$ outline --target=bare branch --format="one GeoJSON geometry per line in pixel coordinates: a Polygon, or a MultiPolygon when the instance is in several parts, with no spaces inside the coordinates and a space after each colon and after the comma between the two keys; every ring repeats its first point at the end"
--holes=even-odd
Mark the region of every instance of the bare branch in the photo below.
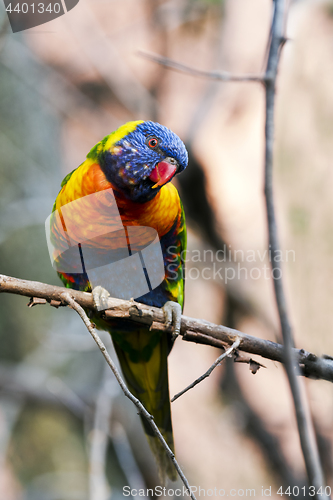
{"type": "Polygon", "coordinates": [[[284,35],[284,29],[286,14],[286,0],[275,0],[271,34],[271,40],[266,70],[265,88],[266,102],[265,143],[265,193],[269,239],[272,256],[271,261],[275,295],[279,316],[282,335],[285,348],[284,355],[284,362],[294,402],[301,445],[306,466],[309,483],[315,487],[316,493],[324,484],[324,480],[312,422],[307,400],[300,384],[300,380],[297,376],[299,369],[294,347],[294,342],[287,307],[282,279],[281,263],[275,257],[280,252],[275,215],[273,196],[273,157],[274,135],[274,113],[276,78],[282,47],[286,39],[284,35]]]}
{"type": "MultiPolygon", "coordinates": [[[[229,344],[220,340],[213,338],[203,334],[191,331],[187,331],[183,333],[183,340],[193,342],[204,345],[207,345],[221,349],[224,351],[229,347],[229,344]]],[[[244,363],[249,365],[251,372],[255,374],[260,368],[267,368],[257,361],[243,354],[240,354],[238,350],[234,352],[233,361],[237,363],[244,363]]]]}
{"type": "Polygon", "coordinates": [[[171,400],[171,402],[173,402],[186,392],[194,387],[206,378],[209,377],[212,372],[223,360],[224,359],[231,354],[236,350],[240,343],[240,339],[236,339],[236,340],[232,345],[232,346],[219,356],[209,369],[201,376],[184,389],[175,395],[171,400]]]}
{"type": "Polygon", "coordinates": [[[225,82],[243,82],[247,81],[254,82],[258,82],[262,83],[265,82],[266,76],[265,74],[257,74],[233,75],[227,72],[219,71],[206,71],[191,67],[178,62],[168,58],[155,54],[149,53],[141,50],[137,52],[139,56],[161,65],[175,71],[188,74],[192,76],[198,77],[202,77],[225,82]]]}
{"type": "MultiPolygon", "coordinates": [[[[238,337],[240,341],[239,350],[260,356],[273,361],[284,362],[284,347],[277,343],[252,336],[237,330],[198,319],[182,316],[181,327],[181,334],[184,340],[223,348],[227,345],[231,345],[238,337]]],[[[151,330],[168,330],[164,323],[164,314],[161,309],[134,302],[108,297],[108,303],[109,309],[103,312],[104,318],[115,318],[150,325],[151,330]]],[[[45,298],[49,303],[53,300],[66,303],[62,297],[65,288],[32,281],[18,279],[0,274],[0,292],[9,293],[30,297],[45,298]]],[[[295,356],[298,361],[301,374],[305,376],[333,382],[333,357],[325,355],[320,357],[303,349],[294,349],[295,356]]],[[[94,305],[91,293],[71,290],[71,296],[84,308],[94,310],[94,305]]]]}
{"type": "Polygon", "coordinates": [[[167,444],[154,421],[153,416],[147,411],[143,405],[128,389],[111,357],[107,351],[105,346],[84,310],[71,296],[69,292],[63,292],[61,298],[78,313],[99,348],[112,371],[122,390],[125,396],[132,401],[137,408],[139,412],[149,423],[155,435],[161,443],[167,454],[173,463],[176,470],[179,476],[193,500],[197,500],[192,491],[190,486],[176,459],[174,454],[167,444]]]}

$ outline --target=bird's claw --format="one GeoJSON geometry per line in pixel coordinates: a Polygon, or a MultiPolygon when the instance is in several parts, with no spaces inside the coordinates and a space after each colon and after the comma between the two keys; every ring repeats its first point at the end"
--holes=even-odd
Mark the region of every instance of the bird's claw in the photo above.
{"type": "Polygon", "coordinates": [[[180,304],[176,302],[171,301],[167,301],[162,308],[165,316],[165,325],[168,327],[173,324],[173,334],[172,339],[173,341],[177,338],[180,333],[181,321],[182,310],[180,304]]]}
{"type": "Polygon", "coordinates": [[[95,307],[99,312],[108,308],[108,298],[110,295],[108,291],[104,288],[100,286],[96,286],[92,291],[93,299],[95,307]]]}

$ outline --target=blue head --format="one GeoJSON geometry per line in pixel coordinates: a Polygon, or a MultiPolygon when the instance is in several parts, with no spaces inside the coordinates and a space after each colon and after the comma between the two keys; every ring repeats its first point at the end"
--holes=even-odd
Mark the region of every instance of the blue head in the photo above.
{"type": "Polygon", "coordinates": [[[144,122],[138,121],[125,124],[112,134],[104,139],[93,149],[88,157],[92,156],[97,153],[99,162],[108,180],[128,199],[139,202],[145,202],[153,198],[161,188],[175,176],[186,168],[188,161],[187,150],[179,137],[166,127],[154,122],[148,121],[144,122]]]}

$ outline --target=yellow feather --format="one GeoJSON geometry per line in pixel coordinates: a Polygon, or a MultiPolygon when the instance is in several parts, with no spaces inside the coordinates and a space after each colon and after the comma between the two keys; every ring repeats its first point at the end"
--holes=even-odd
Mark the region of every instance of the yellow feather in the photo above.
{"type": "Polygon", "coordinates": [[[115,131],[110,134],[107,140],[103,149],[105,150],[109,150],[115,144],[124,137],[135,130],[137,126],[141,123],[143,123],[143,120],[138,120],[136,121],[132,121],[128,122],[120,127],[115,131]]]}

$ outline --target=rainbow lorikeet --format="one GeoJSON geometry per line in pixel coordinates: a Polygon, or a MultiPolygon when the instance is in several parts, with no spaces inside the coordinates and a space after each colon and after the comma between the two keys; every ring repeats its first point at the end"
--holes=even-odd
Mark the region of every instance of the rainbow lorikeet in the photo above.
{"type": "MultiPolygon", "coordinates": [[[[135,299],[141,303],[164,308],[167,318],[173,317],[179,320],[184,300],[184,255],[186,247],[186,230],[184,212],[177,190],[170,182],[173,177],[186,168],[188,160],[186,148],[178,136],[162,125],[149,121],[135,121],[127,123],[106,137],[90,150],[85,161],[75,170],[66,176],[62,183],[62,188],[56,199],[53,210],[59,217],[51,226],[51,240],[57,251],[54,258],[59,275],[66,287],[84,291],[92,291],[96,305],[103,309],[108,291],[95,280],[92,286],[89,271],[72,261],[70,269],[61,266],[62,257],[61,246],[65,248],[69,233],[71,242],[80,245],[80,241],[86,240],[85,249],[87,255],[93,250],[103,264],[110,253],[116,254],[115,262],[127,247],[128,241],[119,229],[120,219],[127,236],[133,228],[139,231],[134,240],[140,240],[138,248],[149,241],[149,230],[155,230],[159,238],[163,257],[162,276],[158,285],[135,299]],[[64,213],[72,206],[72,226],[70,230],[64,223],[64,213]],[[100,196],[93,203],[85,204],[92,194],[100,196]],[[93,232],[96,226],[105,228],[102,235],[100,230],[93,232]],[[105,197],[112,188],[114,197],[105,197]],[[115,212],[114,201],[118,207],[115,212]],[[61,221],[63,230],[59,228],[61,221]]],[[[110,332],[126,382],[130,390],[153,416],[156,423],[170,447],[174,448],[172,429],[167,368],[167,357],[172,347],[174,338],[164,332],[151,332],[148,327],[124,320],[104,320],[98,312],[92,318],[97,326],[110,332]]],[[[175,471],[170,460],[147,422],[143,419],[143,425],[163,479],[166,475],[175,480],[175,471]]]]}

